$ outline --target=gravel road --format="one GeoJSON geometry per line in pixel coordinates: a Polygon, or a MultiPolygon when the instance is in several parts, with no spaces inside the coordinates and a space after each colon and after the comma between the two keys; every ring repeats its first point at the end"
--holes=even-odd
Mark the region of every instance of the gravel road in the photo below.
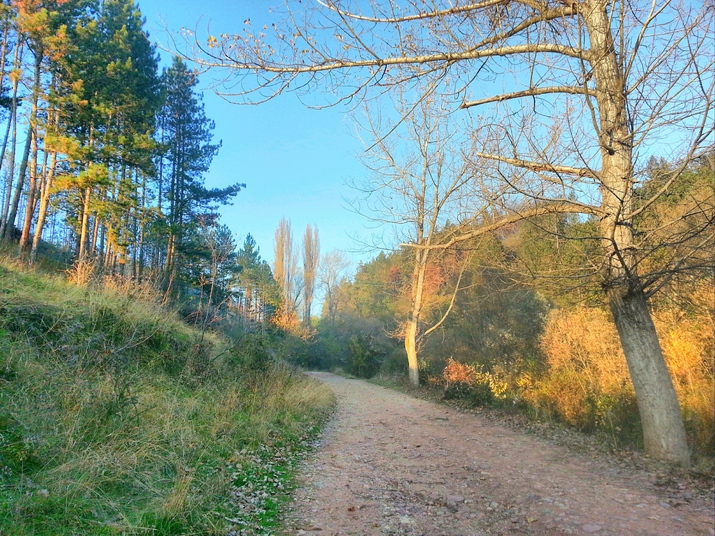
{"type": "Polygon", "coordinates": [[[326,430],[315,454],[305,464],[298,479],[302,484],[286,524],[285,534],[357,535],[469,536],[507,534],[546,535],[582,534],[611,535],[694,535],[715,536],[715,516],[712,503],[700,496],[689,497],[687,493],[674,500],[647,471],[631,471],[625,474],[613,465],[544,440],[490,423],[480,417],[357,380],[347,379],[327,373],[309,373],[332,388],[338,397],[338,410],[326,430]]]}

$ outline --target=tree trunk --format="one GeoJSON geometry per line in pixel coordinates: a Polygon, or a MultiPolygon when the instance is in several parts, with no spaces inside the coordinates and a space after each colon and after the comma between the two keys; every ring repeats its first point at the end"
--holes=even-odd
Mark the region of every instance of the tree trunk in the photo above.
{"type": "Polygon", "coordinates": [[[419,386],[419,372],[417,352],[417,337],[418,323],[413,316],[408,322],[405,337],[405,349],[407,354],[409,381],[412,385],[419,386]]]}
{"type": "Polygon", "coordinates": [[[87,246],[89,214],[90,209],[91,187],[86,187],[83,197],[81,220],[80,221],[79,259],[81,259],[85,257],[87,253],[87,246]]]}
{"type": "MultiPolygon", "coordinates": [[[[15,88],[15,94],[12,99],[13,103],[10,108],[10,115],[9,115],[2,147],[0,151],[0,170],[2,169],[5,158],[5,155],[12,127],[15,122],[14,118],[16,111],[16,105],[15,104],[17,88],[15,88]]],[[[9,171],[7,175],[5,191],[0,209],[0,219],[4,220],[9,207],[9,193],[12,188],[12,175],[9,171]]],[[[14,167],[14,156],[10,160],[11,167],[14,167]]]]}
{"type": "Polygon", "coordinates": [[[101,256],[101,252],[98,252],[97,246],[99,233],[100,223],[101,217],[100,219],[99,214],[95,214],[93,220],[92,228],[92,232],[89,249],[90,253],[94,256],[101,256]]]}
{"type": "Polygon", "coordinates": [[[36,197],[38,192],[37,179],[38,151],[38,107],[39,95],[41,87],[41,66],[44,55],[42,51],[37,51],[36,56],[34,70],[33,89],[30,120],[30,126],[32,134],[30,168],[30,180],[27,194],[25,215],[18,249],[20,254],[26,251],[29,240],[33,217],[36,204],[36,197]]]}
{"type": "Polygon", "coordinates": [[[412,385],[419,386],[419,367],[417,345],[418,345],[419,323],[422,310],[424,287],[424,280],[429,253],[429,249],[423,249],[415,248],[415,264],[412,277],[412,307],[405,331],[405,348],[408,360],[409,380],[412,385]]]}
{"type": "MultiPolygon", "coordinates": [[[[18,98],[19,80],[19,76],[12,77],[12,91],[10,113],[0,155],[0,169],[2,169],[5,159],[5,155],[10,134],[12,131],[13,141],[12,157],[9,162],[11,171],[8,175],[8,182],[6,198],[3,203],[2,212],[2,216],[3,222],[9,206],[10,191],[12,187],[12,171],[14,167],[14,160],[16,136],[16,121],[18,98]]],[[[18,69],[22,59],[22,42],[18,40],[16,45],[13,63],[13,69],[18,69]]],[[[0,237],[2,233],[2,228],[0,223],[0,237]]]]}
{"type": "Polygon", "coordinates": [[[661,348],[655,328],[647,304],[646,297],[642,291],[634,291],[623,293],[614,290],[609,293],[609,303],[627,362],[637,399],[643,432],[645,451],[656,458],[686,465],[690,460],[685,431],[676,393],[661,348]]]}
{"type": "Polygon", "coordinates": [[[9,240],[13,237],[19,204],[20,199],[24,185],[24,181],[27,170],[32,140],[34,133],[31,124],[28,128],[28,132],[15,190],[10,206],[7,218],[5,221],[4,238],[9,240]]]}
{"type": "Polygon", "coordinates": [[[690,462],[684,425],[675,390],[661,350],[657,334],[647,306],[647,301],[638,277],[633,232],[632,204],[634,187],[633,176],[633,137],[629,127],[625,83],[614,48],[607,3],[603,0],[594,0],[585,3],[582,12],[589,34],[591,64],[596,85],[595,94],[600,114],[598,127],[602,166],[600,174],[603,216],[600,223],[606,260],[603,284],[606,291],[634,386],[643,428],[645,452],[653,457],[686,465],[690,462]]]}
{"type": "Polygon", "coordinates": [[[46,218],[50,195],[54,180],[56,165],[57,153],[53,151],[47,174],[45,177],[40,195],[40,204],[38,213],[38,217],[33,238],[30,257],[30,263],[34,264],[36,260],[39,243],[41,238],[46,218]]]}

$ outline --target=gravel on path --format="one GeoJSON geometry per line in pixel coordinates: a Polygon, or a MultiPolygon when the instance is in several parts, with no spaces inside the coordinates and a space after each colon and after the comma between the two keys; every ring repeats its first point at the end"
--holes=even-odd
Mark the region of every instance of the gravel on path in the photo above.
{"type": "Polygon", "coordinates": [[[694,535],[715,536],[715,515],[712,504],[697,496],[689,500],[670,501],[646,471],[624,475],[602,461],[466,413],[361,381],[318,372],[309,374],[332,387],[338,399],[338,410],[326,429],[314,456],[305,464],[299,476],[300,487],[285,525],[285,534],[333,536],[356,535],[465,536],[515,534],[556,536],[570,534],[666,536],[694,535]]]}

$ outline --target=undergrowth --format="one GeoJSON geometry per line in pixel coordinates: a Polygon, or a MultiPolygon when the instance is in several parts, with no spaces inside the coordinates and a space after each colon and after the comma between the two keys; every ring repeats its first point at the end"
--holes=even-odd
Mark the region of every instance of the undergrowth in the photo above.
{"type": "Polygon", "coordinates": [[[245,349],[213,333],[196,333],[163,308],[130,292],[69,284],[61,274],[53,277],[26,272],[6,259],[0,258],[0,535],[136,535],[221,534],[268,534],[276,526],[295,463],[334,402],[330,391],[271,357],[247,355],[245,349]]]}

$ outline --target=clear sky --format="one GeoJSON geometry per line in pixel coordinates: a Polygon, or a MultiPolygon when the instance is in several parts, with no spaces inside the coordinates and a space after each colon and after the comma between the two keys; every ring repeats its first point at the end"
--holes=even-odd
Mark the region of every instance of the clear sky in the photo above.
{"type": "MultiPolygon", "coordinates": [[[[343,250],[355,260],[368,260],[373,254],[355,251],[362,247],[350,237],[356,235],[365,238],[370,233],[368,220],[345,209],[343,198],[355,197],[355,193],[346,184],[347,179],[360,178],[365,172],[357,157],[362,148],[344,106],[313,111],[300,103],[295,95],[289,94],[255,107],[228,103],[212,91],[210,75],[204,75],[199,86],[204,92],[205,114],[216,122],[215,140],[221,139],[224,144],[205,179],[209,187],[222,187],[235,182],[246,183],[247,188],[236,197],[233,205],[222,209],[222,222],[229,226],[241,243],[249,231],[260,246],[262,257],[272,263],[274,230],[282,216],[290,219],[298,248],[307,224],[318,225],[322,254],[334,249],[343,250]]],[[[154,41],[165,47],[171,41],[166,32],[177,33],[182,28],[205,30],[210,25],[212,33],[237,33],[243,30],[243,21],[249,17],[255,26],[268,20],[270,7],[279,4],[282,0],[135,0],[147,20],[146,27],[154,41]]],[[[170,54],[162,53],[164,65],[168,65],[170,54]]]]}

